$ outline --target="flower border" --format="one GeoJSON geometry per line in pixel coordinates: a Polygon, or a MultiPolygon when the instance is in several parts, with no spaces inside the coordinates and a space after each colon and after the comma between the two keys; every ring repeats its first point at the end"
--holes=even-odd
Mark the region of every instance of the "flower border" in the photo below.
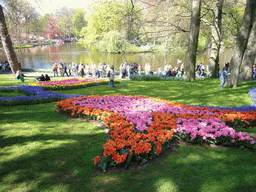
{"type": "MultiPolygon", "coordinates": [[[[153,116],[153,120],[151,125],[148,125],[148,129],[141,132],[135,128],[137,126],[128,120],[122,115],[112,112],[108,109],[100,109],[83,106],[76,102],[78,100],[82,101],[83,99],[92,98],[99,98],[99,101],[103,103],[105,102],[104,98],[114,96],[92,96],[73,98],[61,101],[57,103],[58,111],[72,116],[79,117],[91,118],[104,121],[106,126],[110,128],[111,139],[104,145],[103,160],[98,156],[93,161],[98,164],[104,171],[110,166],[122,165],[128,167],[132,159],[136,159],[139,162],[144,163],[157,156],[167,148],[173,136],[186,141],[194,143],[199,143],[218,144],[243,148],[256,149],[255,139],[256,135],[250,137],[247,132],[237,132],[231,127],[229,127],[223,122],[232,123],[239,121],[243,122],[243,125],[248,125],[255,124],[256,120],[256,112],[254,111],[245,112],[227,111],[216,109],[212,110],[206,107],[204,108],[189,106],[155,98],[139,96],[125,96],[126,97],[135,97],[155,100],[155,101],[164,103],[172,107],[182,108],[187,109],[188,113],[181,113],[175,114],[159,112],[151,112],[153,116]]],[[[118,95],[114,95],[117,97],[125,97],[118,95]]]]}
{"type": "MultiPolygon", "coordinates": [[[[67,79],[54,81],[40,82],[29,83],[29,85],[36,86],[44,87],[45,90],[65,90],[72,89],[83,88],[93,86],[101,85],[105,85],[109,83],[109,80],[107,79],[96,79],[98,78],[90,79],[82,79],[74,78],[71,78],[67,79]],[[70,84],[69,83],[68,81],[72,81],[70,83],[73,81],[71,80],[79,82],[70,84]],[[55,85],[52,85],[53,84],[55,85]]],[[[119,81],[115,79],[115,83],[119,83],[119,81]]]]}

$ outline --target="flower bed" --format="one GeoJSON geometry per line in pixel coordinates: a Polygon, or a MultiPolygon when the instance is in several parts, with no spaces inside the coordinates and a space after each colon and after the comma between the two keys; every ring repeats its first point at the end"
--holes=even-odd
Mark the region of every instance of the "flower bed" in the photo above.
{"type": "Polygon", "coordinates": [[[41,82],[30,83],[29,85],[36,86],[41,86],[45,88],[47,90],[63,90],[80,88],[92,86],[99,85],[104,85],[108,84],[109,80],[105,79],[92,78],[82,79],[72,78],[74,79],[67,79],[55,81],[51,81],[41,82]]]}
{"type": "Polygon", "coordinates": [[[27,104],[34,104],[47,102],[58,101],[62,99],[66,99],[72,97],[77,97],[81,95],[67,95],[59,93],[54,93],[47,91],[45,91],[43,87],[39,87],[27,85],[22,85],[22,86],[2,87],[0,87],[1,90],[5,90],[16,89],[20,91],[18,92],[22,92],[26,95],[21,96],[11,97],[0,97],[0,106],[16,105],[27,104]]]}
{"type": "Polygon", "coordinates": [[[246,132],[235,132],[237,131],[225,123],[231,124],[235,122],[241,122],[241,126],[248,126],[255,125],[256,121],[256,111],[244,112],[226,111],[215,109],[204,108],[182,105],[164,100],[139,96],[124,96],[116,95],[114,96],[93,96],[74,98],[63,100],[57,103],[58,110],[72,116],[79,117],[92,118],[100,120],[104,120],[106,126],[110,128],[111,139],[104,145],[103,160],[99,156],[94,160],[104,171],[109,166],[121,165],[128,167],[131,161],[135,160],[144,163],[157,156],[167,148],[173,136],[192,142],[199,143],[210,143],[233,146],[251,149],[256,149],[255,139],[256,135],[250,137],[246,132]]]}

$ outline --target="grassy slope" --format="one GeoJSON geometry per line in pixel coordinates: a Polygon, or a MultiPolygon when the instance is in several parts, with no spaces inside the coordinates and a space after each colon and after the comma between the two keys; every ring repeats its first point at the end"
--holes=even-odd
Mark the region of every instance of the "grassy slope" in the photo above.
{"type": "MultiPolygon", "coordinates": [[[[117,174],[104,173],[100,174],[94,174],[95,166],[92,161],[96,156],[102,154],[102,146],[105,142],[105,133],[98,127],[86,122],[68,118],[55,113],[55,102],[46,104],[0,107],[0,191],[162,191],[253,191],[256,186],[255,167],[256,158],[255,153],[248,151],[242,151],[235,149],[197,147],[199,146],[183,146],[169,155],[163,161],[154,164],[142,170],[117,174]]],[[[106,86],[94,87],[58,92],[76,94],[98,94],[102,95],[111,94],[141,95],[158,97],[182,103],[201,104],[211,103],[218,105],[222,105],[227,103],[240,106],[252,102],[244,98],[253,84],[249,83],[240,84],[239,89],[228,89],[220,90],[218,86],[219,80],[207,80],[195,83],[173,82],[134,82],[126,81],[110,89],[106,86]],[[202,93],[195,90],[202,88],[202,93]],[[222,102],[223,98],[227,102],[222,102]]],[[[256,134],[256,129],[248,130],[251,134],[256,134]]],[[[14,85],[19,80],[13,80],[9,85],[14,85]]],[[[8,85],[8,81],[2,84],[8,85]]]]}

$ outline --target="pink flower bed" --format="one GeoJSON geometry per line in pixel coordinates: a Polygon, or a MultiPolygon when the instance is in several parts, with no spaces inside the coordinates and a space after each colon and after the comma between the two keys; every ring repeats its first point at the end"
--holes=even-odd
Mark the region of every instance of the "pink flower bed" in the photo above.
{"type": "Polygon", "coordinates": [[[169,147],[169,143],[173,136],[185,141],[196,143],[200,143],[217,144],[240,147],[241,148],[256,149],[255,139],[256,135],[252,136],[245,132],[238,132],[224,122],[224,119],[231,120],[231,118],[241,119],[243,123],[255,123],[256,111],[251,111],[242,113],[231,111],[222,111],[215,109],[193,107],[154,98],[139,96],[122,96],[118,95],[110,96],[98,96],[92,95],[64,100],[57,103],[58,111],[77,117],[94,118],[92,119],[104,120],[105,125],[110,129],[110,138],[103,147],[104,148],[103,157],[97,157],[93,160],[105,171],[110,166],[122,165],[128,167],[131,161],[135,161],[144,163],[157,156],[163,151],[169,147]]]}
{"type": "Polygon", "coordinates": [[[168,113],[177,115],[177,127],[175,131],[178,134],[188,135],[191,141],[196,140],[197,136],[200,137],[200,140],[204,140],[208,142],[212,142],[217,143],[219,138],[228,137],[232,138],[232,142],[239,141],[247,141],[251,144],[255,143],[254,139],[256,135],[251,138],[247,132],[236,132],[236,130],[231,127],[227,126],[224,122],[221,121],[221,115],[225,115],[224,111],[217,112],[206,108],[201,109],[193,107],[183,108],[179,106],[174,106],[167,103],[169,102],[160,102],[155,99],[143,97],[133,96],[103,96],[105,97],[81,98],[74,101],[73,102],[74,105],[79,105],[82,107],[89,107],[97,109],[105,110],[109,110],[113,112],[124,116],[128,120],[129,120],[135,125],[137,130],[141,132],[147,131],[148,127],[152,125],[153,117],[153,112],[168,113]]]}
{"type": "Polygon", "coordinates": [[[91,82],[95,82],[102,81],[102,79],[93,78],[87,79],[79,79],[75,78],[73,79],[69,79],[56,81],[52,81],[38,82],[39,85],[52,85],[50,86],[59,85],[69,85],[78,84],[91,82]]]}

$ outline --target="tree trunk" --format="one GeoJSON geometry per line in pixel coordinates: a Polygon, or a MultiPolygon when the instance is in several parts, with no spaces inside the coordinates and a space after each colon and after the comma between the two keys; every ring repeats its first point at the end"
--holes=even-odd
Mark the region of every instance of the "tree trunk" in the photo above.
{"type": "Polygon", "coordinates": [[[252,27],[248,42],[247,48],[244,54],[244,55],[240,69],[240,74],[238,78],[239,81],[251,81],[252,79],[252,68],[255,60],[256,52],[256,16],[254,19],[253,27],[252,27]]]}
{"type": "Polygon", "coordinates": [[[222,9],[224,0],[218,0],[216,4],[216,7],[213,13],[215,18],[213,24],[211,25],[212,37],[211,49],[210,56],[208,64],[210,69],[208,77],[216,77],[218,76],[219,62],[219,55],[221,44],[222,39],[221,34],[222,16],[222,9]]]}
{"type": "Polygon", "coordinates": [[[228,71],[230,75],[227,79],[225,86],[226,87],[237,87],[239,71],[243,58],[245,51],[247,47],[248,41],[253,24],[256,7],[256,4],[255,0],[247,0],[246,2],[246,6],[242,22],[237,36],[235,48],[235,52],[231,59],[228,71]]]}
{"type": "Polygon", "coordinates": [[[200,20],[201,4],[201,0],[192,0],[191,9],[191,14],[190,31],[189,36],[188,49],[187,54],[188,52],[187,60],[185,68],[186,73],[185,80],[186,81],[195,81],[195,72],[196,54],[197,50],[199,33],[200,27],[200,20]]]}
{"type": "Polygon", "coordinates": [[[11,39],[8,33],[8,29],[7,29],[4,15],[2,6],[0,4],[0,35],[2,42],[3,47],[5,51],[6,55],[8,61],[13,74],[14,75],[20,68],[17,58],[12,45],[11,39]]]}

